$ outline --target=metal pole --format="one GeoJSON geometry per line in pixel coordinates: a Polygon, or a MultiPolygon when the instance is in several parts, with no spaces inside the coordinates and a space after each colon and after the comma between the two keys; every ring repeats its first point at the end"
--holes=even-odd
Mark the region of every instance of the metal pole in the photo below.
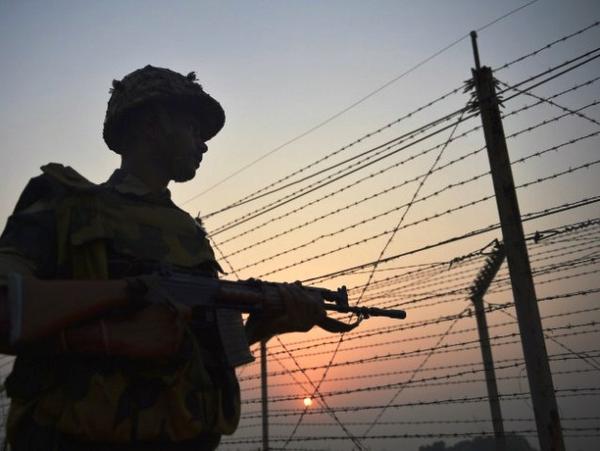
{"type": "Polygon", "coordinates": [[[263,451],[268,451],[269,449],[268,413],[268,401],[267,378],[267,356],[266,341],[262,339],[260,344],[261,362],[261,385],[262,407],[262,435],[263,451]]]}
{"type": "MultiPolygon", "coordinates": [[[[503,237],[523,349],[541,451],[565,451],[555,393],[547,354],[536,296],[514,183],[491,69],[487,66],[472,70],[483,127],[503,237]]],[[[476,41],[476,34],[472,33],[475,54],[477,54],[476,41]]]]}
{"type": "Polygon", "coordinates": [[[501,266],[505,256],[504,247],[498,244],[493,254],[486,261],[485,265],[479,273],[471,290],[471,300],[474,306],[479,336],[489,401],[495,437],[495,445],[496,451],[507,451],[504,429],[493,360],[484,305],[483,297],[501,266]]]}
{"type": "Polygon", "coordinates": [[[479,297],[473,297],[472,301],[474,305],[480,341],[481,350],[485,373],[486,382],[496,444],[496,451],[506,451],[506,442],[504,432],[502,416],[498,394],[494,365],[489,341],[489,337],[486,318],[483,303],[483,298],[479,297]]]}

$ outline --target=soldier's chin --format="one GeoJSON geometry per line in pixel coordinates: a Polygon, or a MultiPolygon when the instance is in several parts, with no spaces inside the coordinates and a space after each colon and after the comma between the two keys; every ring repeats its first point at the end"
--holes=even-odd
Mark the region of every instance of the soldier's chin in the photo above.
{"type": "Polygon", "coordinates": [[[174,174],[172,178],[173,181],[178,182],[186,182],[193,179],[195,175],[197,169],[189,167],[187,168],[179,168],[174,174]]]}

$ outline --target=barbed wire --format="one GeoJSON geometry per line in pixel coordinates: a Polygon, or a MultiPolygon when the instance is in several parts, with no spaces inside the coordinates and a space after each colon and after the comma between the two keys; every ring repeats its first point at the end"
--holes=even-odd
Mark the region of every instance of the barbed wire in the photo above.
{"type": "MultiPolygon", "coordinates": [[[[291,215],[364,182],[426,154],[440,148],[445,144],[441,143],[416,154],[351,183],[325,195],[313,200],[290,211],[248,229],[218,243],[221,245],[239,238],[291,215]]],[[[332,215],[356,206],[407,185],[423,176],[422,174],[399,184],[395,185],[327,213],[294,227],[232,253],[227,256],[231,256],[279,237],[300,229],[332,215]]],[[[589,104],[570,114],[564,114],[523,129],[507,136],[506,139],[512,139],[523,133],[531,132],[535,129],[549,124],[570,115],[575,114],[585,109],[595,106],[595,104],[589,104]]],[[[478,154],[485,150],[485,147],[481,147],[452,161],[437,168],[434,172],[438,172],[478,154]]],[[[600,76],[582,83],[571,87],[555,94],[547,99],[553,99],[580,88],[597,82],[600,76]]],[[[543,101],[539,101],[532,104],[526,105],[503,115],[503,119],[523,112],[543,103],[543,101]]],[[[480,124],[452,138],[450,142],[464,138],[473,132],[482,128],[480,124]]]]}
{"type": "MultiPolygon", "coordinates": [[[[474,374],[480,370],[481,363],[468,362],[457,364],[447,364],[423,368],[422,372],[432,372],[442,370],[456,369],[468,367],[471,367],[470,373],[474,374]]],[[[348,376],[337,378],[339,380],[349,380],[365,378],[370,378],[370,374],[379,374],[372,377],[382,377],[392,375],[400,375],[412,373],[413,369],[406,369],[387,372],[375,373],[369,373],[361,375],[348,376]]],[[[570,353],[565,353],[549,354],[549,361],[554,361],[559,362],[579,359],[579,357],[570,353]]],[[[512,363],[506,368],[523,366],[525,362],[523,358],[507,358],[505,359],[497,359],[495,363],[499,364],[512,363]]],[[[589,349],[582,352],[595,358],[600,357],[600,349],[589,349]]],[[[251,375],[240,378],[240,382],[243,382],[256,379],[260,377],[259,375],[251,375]]],[[[277,377],[288,374],[284,372],[275,372],[267,374],[270,377],[277,377]]],[[[330,379],[331,382],[336,379],[330,379]]]]}
{"type": "Polygon", "coordinates": [[[500,80],[496,80],[499,84],[511,90],[514,90],[519,93],[539,100],[543,102],[556,107],[566,112],[571,113],[592,123],[596,125],[600,125],[600,122],[594,119],[579,112],[574,111],[571,109],[563,106],[549,99],[532,93],[528,91],[524,91],[514,87],[500,80]]]}
{"type": "MultiPolygon", "coordinates": [[[[392,289],[379,294],[375,297],[367,299],[370,301],[376,300],[379,307],[387,307],[392,306],[395,308],[411,305],[411,311],[456,301],[468,297],[469,291],[469,287],[461,283],[457,283],[455,289],[449,289],[453,286],[447,287],[445,291],[439,291],[419,293],[410,293],[405,292],[400,289],[392,289]],[[425,301],[436,298],[444,298],[430,303],[422,303],[425,301]],[[409,301],[398,302],[398,297],[403,298],[410,298],[409,301]],[[386,301],[381,301],[391,297],[395,299],[386,301]]],[[[562,264],[551,264],[546,267],[535,269],[532,274],[537,277],[543,275],[551,274],[555,272],[560,272],[599,263],[598,257],[594,256],[589,257],[585,256],[586,258],[576,259],[571,262],[566,262],[562,264]]],[[[497,278],[492,287],[487,292],[496,294],[510,290],[510,279],[507,274],[506,276],[497,278]]],[[[599,273],[599,270],[590,270],[548,280],[536,280],[537,284],[541,285],[562,280],[566,280],[587,275],[599,273]]],[[[456,279],[461,281],[466,279],[464,276],[456,279]]]]}
{"type": "MultiPolygon", "coordinates": [[[[355,173],[396,154],[445,131],[453,128],[458,122],[454,122],[435,131],[425,136],[393,150],[385,155],[378,154],[376,158],[367,158],[351,165],[305,187],[291,193],[277,200],[256,209],[237,218],[210,232],[214,236],[238,226],[242,224],[265,214],[315,191],[355,173]]],[[[472,114],[466,117],[461,116],[460,122],[476,117],[476,114],[472,114]]]]}
{"type": "MultiPolygon", "coordinates": [[[[357,436],[362,439],[377,440],[402,439],[449,438],[494,437],[494,431],[471,431],[469,432],[425,433],[383,434],[364,436],[357,436]]],[[[319,441],[342,440],[344,436],[338,436],[325,435],[321,436],[299,436],[292,441],[304,442],[307,441],[319,441]]],[[[260,436],[255,438],[231,439],[227,439],[223,441],[224,444],[229,445],[252,444],[261,443],[262,439],[260,436]]],[[[508,435],[517,435],[523,437],[537,437],[537,429],[525,429],[523,430],[516,430],[504,431],[508,435]]],[[[581,432],[592,431],[600,431],[599,427],[590,427],[588,428],[561,428],[565,431],[581,432]]],[[[563,437],[600,437],[600,434],[563,434],[563,437]]],[[[274,436],[269,439],[276,442],[286,441],[284,436],[274,436]]],[[[290,449],[286,448],[279,448],[282,449],[290,449]]]]}
{"type": "MultiPolygon", "coordinates": [[[[379,263],[383,263],[393,261],[403,257],[467,239],[493,231],[500,228],[499,222],[481,228],[475,229],[467,233],[449,238],[411,250],[387,257],[379,263]]],[[[522,217],[522,222],[526,222],[590,205],[600,201],[600,196],[592,196],[580,199],[576,201],[568,202],[555,206],[523,214],[522,217]]],[[[356,270],[370,267],[374,265],[373,261],[345,268],[332,272],[303,279],[301,283],[321,282],[351,273],[356,270]]]]}
{"type": "MultiPolygon", "coordinates": [[[[250,201],[256,200],[262,197],[306,180],[306,178],[295,181],[292,183],[273,191],[263,194],[264,192],[293,177],[300,174],[342,152],[398,124],[404,120],[412,117],[416,114],[446,99],[452,95],[461,92],[465,87],[465,82],[463,84],[422,106],[421,106],[373,131],[363,135],[350,143],[299,169],[277,180],[266,186],[247,195],[227,206],[219,210],[203,215],[204,220],[217,214],[242,205],[250,201]]],[[[428,129],[456,115],[460,114],[460,109],[427,124],[421,128],[428,129]]],[[[317,175],[313,174],[310,177],[317,175]]]]}
{"type": "MultiPolygon", "coordinates": [[[[361,359],[348,361],[348,365],[352,365],[376,362],[382,359],[389,360],[393,360],[403,358],[416,357],[426,355],[428,360],[434,354],[445,354],[455,352],[461,352],[465,350],[476,349],[478,346],[468,347],[471,345],[480,343],[479,338],[470,340],[466,340],[450,344],[441,345],[437,343],[430,347],[395,353],[389,353],[361,359]]],[[[492,341],[496,341],[495,345],[498,346],[519,343],[519,340],[514,340],[514,338],[520,336],[519,332],[514,332],[494,336],[489,339],[492,341]]],[[[589,321],[589,322],[577,324],[570,324],[566,326],[560,326],[546,329],[552,332],[563,330],[570,330],[589,327],[595,327],[599,325],[598,321],[589,321]]],[[[560,337],[567,337],[597,333],[600,329],[596,328],[595,329],[561,334],[555,336],[560,337]]],[[[380,346],[376,343],[368,345],[365,345],[361,348],[375,348],[380,346]]],[[[463,316],[453,320],[451,329],[458,320],[466,318],[468,316],[463,316]]],[[[448,336],[448,333],[441,333],[439,343],[448,336]]],[[[310,367],[311,370],[322,369],[321,367],[310,367]]],[[[576,352],[570,351],[577,355],[581,358],[576,352]]],[[[309,357],[307,356],[297,356],[300,357],[309,357]]]]}
{"type": "MultiPolygon", "coordinates": [[[[456,380],[452,380],[475,372],[475,371],[469,371],[433,377],[429,377],[415,380],[410,380],[388,384],[383,384],[365,387],[327,392],[323,393],[323,396],[330,396],[351,395],[355,393],[392,390],[397,389],[399,387],[410,389],[427,388],[438,386],[473,384],[482,384],[486,382],[486,378],[475,378],[456,380]]],[[[578,374],[587,374],[593,372],[598,372],[598,369],[591,369],[576,369],[557,371],[552,372],[554,376],[578,374]]],[[[281,396],[269,398],[269,402],[274,403],[303,400],[302,396],[281,396]]],[[[522,375],[517,375],[496,377],[496,380],[501,381],[522,380],[522,375]]],[[[379,425],[379,420],[367,423],[369,427],[362,435],[367,435],[374,425],[379,425]]],[[[522,366],[524,362],[519,365],[499,366],[497,370],[510,369],[522,366]]],[[[256,404],[262,401],[260,398],[247,399],[246,404],[256,404]]],[[[486,370],[482,368],[476,371],[479,373],[484,373],[486,370]]]]}
{"type": "MultiPolygon", "coordinates": [[[[321,258],[356,246],[364,244],[376,239],[393,234],[394,229],[388,229],[355,241],[293,262],[273,269],[258,275],[259,278],[265,277],[321,258]]],[[[600,159],[592,161],[543,177],[516,186],[517,189],[524,188],[569,174],[580,170],[587,169],[600,163],[600,159]]],[[[402,229],[438,218],[465,208],[474,206],[491,199],[495,196],[491,194],[474,201],[471,201],[440,213],[437,213],[421,220],[401,227],[402,229]]],[[[596,136],[600,132],[595,132],[596,136]]]]}
{"type": "MultiPolygon", "coordinates": [[[[469,34],[465,34],[431,55],[425,58],[400,74],[341,110],[312,127],[280,145],[272,149],[255,160],[235,171],[228,176],[187,200],[184,202],[187,203],[203,195],[257,163],[276,152],[306,136],[316,130],[321,128],[383,90],[427,63],[469,37],[469,34]]],[[[478,28],[477,31],[481,31],[505,19],[537,2],[539,0],[532,0],[527,3],[511,10],[507,13],[478,28]]]]}
{"type": "MultiPolygon", "coordinates": [[[[593,226],[593,225],[597,224],[597,220],[589,220],[580,222],[572,225],[565,226],[565,230],[572,229],[572,232],[566,231],[562,233],[576,233],[579,227],[593,226]]],[[[313,342],[319,342],[319,343],[323,340],[319,338],[317,339],[307,339],[294,342],[292,345],[296,345],[313,342]]],[[[388,327],[378,328],[374,329],[375,331],[380,330],[388,331],[390,332],[398,330],[399,326],[388,327]]],[[[539,232],[532,233],[525,239],[529,240],[534,239],[539,232]]],[[[363,332],[350,332],[347,336],[359,335],[362,336],[363,332]]],[[[402,306],[406,304],[397,304],[397,306],[402,306]]],[[[561,233],[559,230],[557,233],[561,233]]],[[[365,333],[371,333],[369,331],[365,333]]]]}
{"type": "MultiPolygon", "coordinates": [[[[359,345],[355,345],[348,349],[342,350],[338,352],[354,352],[360,349],[369,349],[396,344],[412,342],[450,335],[457,335],[476,331],[478,328],[467,328],[455,332],[447,333],[440,333],[423,335],[415,337],[403,338],[369,344],[359,345]]],[[[544,316],[543,319],[560,318],[575,315],[600,311],[599,307],[571,311],[554,315],[544,316]]],[[[335,344],[335,340],[321,343],[298,348],[294,348],[291,352],[297,352],[322,347],[331,344],[335,344]]],[[[328,351],[317,352],[295,355],[295,358],[313,357],[319,355],[323,355],[328,353],[328,351]]],[[[346,342],[358,339],[362,339],[373,336],[383,335],[385,333],[375,333],[373,334],[367,334],[357,337],[351,337],[344,340],[346,342]]],[[[516,324],[513,322],[507,322],[488,326],[488,330],[516,324]]],[[[274,357],[283,353],[282,351],[270,352],[269,355],[274,357]]],[[[507,313],[509,315],[514,319],[513,316],[507,313]]]]}
{"type": "MultiPolygon", "coordinates": [[[[329,378],[328,382],[348,381],[364,379],[374,379],[391,376],[396,376],[406,374],[412,374],[412,370],[398,370],[396,371],[373,372],[341,377],[329,378]]],[[[479,363],[466,363],[462,364],[447,365],[424,368],[421,372],[439,371],[441,369],[450,369],[464,367],[469,367],[470,369],[462,372],[463,375],[470,374],[474,374],[486,370],[482,368],[471,368],[480,365],[479,363]]],[[[504,359],[496,361],[496,371],[521,367],[525,363],[523,359],[504,359]],[[502,364],[505,362],[512,362],[509,364],[502,364]]],[[[587,358],[594,359],[599,357],[579,351],[569,351],[569,355],[573,356],[570,360],[581,359],[580,353],[587,358]]],[[[269,385],[272,387],[286,387],[298,384],[295,382],[282,382],[280,383],[273,383],[269,385]]],[[[242,389],[243,393],[260,390],[260,386],[256,385],[248,386],[244,385],[242,389]]],[[[508,323],[507,321],[503,326],[516,324],[514,322],[508,323]]],[[[598,369],[594,368],[589,371],[598,371],[598,369]]],[[[598,311],[596,308],[592,311],[598,311]]],[[[443,335],[439,333],[437,336],[443,335]]]]}
{"type": "MultiPolygon", "coordinates": [[[[419,357],[431,353],[439,355],[457,353],[480,349],[479,340],[469,340],[442,346],[435,349],[431,348],[418,349],[410,351],[404,351],[396,353],[388,353],[380,355],[375,355],[370,357],[346,361],[338,364],[330,365],[333,367],[338,367],[358,365],[363,365],[387,361],[419,357]]],[[[598,321],[592,321],[581,326],[582,328],[587,327],[595,327],[594,329],[571,332],[567,332],[554,336],[559,338],[595,334],[600,331],[597,327],[598,321]]],[[[520,338],[514,338],[519,336],[518,332],[511,333],[494,337],[496,347],[512,345],[521,343],[520,338]]],[[[318,365],[304,368],[305,371],[321,370],[327,368],[327,365],[318,365]]],[[[275,372],[270,376],[279,376],[287,373],[275,372]]],[[[246,376],[246,380],[254,379],[258,378],[258,376],[246,376]]],[[[563,328],[567,330],[572,330],[572,327],[567,326],[563,328]]],[[[500,308],[488,308],[492,311],[496,311],[500,308]]],[[[578,359],[582,358],[577,354],[573,354],[578,359]]],[[[288,370],[291,372],[297,372],[294,370],[288,370]]],[[[467,318],[465,317],[459,319],[467,318]]]]}
{"type": "MultiPolygon", "coordinates": [[[[450,398],[426,401],[422,400],[393,404],[388,407],[393,408],[418,407],[444,405],[480,403],[488,402],[488,395],[476,396],[450,398]]],[[[596,396],[600,396],[600,388],[596,387],[575,387],[571,388],[554,389],[558,398],[567,397],[596,396]]],[[[364,410],[376,410],[380,409],[385,405],[363,405],[361,406],[339,406],[332,408],[337,412],[356,412],[364,410]]],[[[512,393],[499,394],[498,398],[505,401],[514,401],[528,399],[531,395],[527,392],[516,392],[512,393]]],[[[271,409],[272,416],[277,417],[294,416],[299,414],[298,409],[271,409]]],[[[315,415],[325,413],[316,408],[306,413],[308,415],[315,415]]],[[[251,411],[250,414],[245,416],[246,419],[250,419],[260,417],[259,415],[253,415],[251,411]]]]}
{"type": "MultiPolygon", "coordinates": [[[[585,53],[576,58],[567,61],[557,66],[551,68],[546,71],[531,77],[511,86],[511,89],[515,89],[524,84],[534,80],[565,66],[582,59],[579,63],[565,69],[527,87],[526,92],[540,86],[583,66],[599,58],[600,58],[600,47],[585,53]],[[594,53],[598,53],[590,57],[594,53]]],[[[520,93],[516,93],[501,100],[504,102],[508,101],[522,94],[520,93]]],[[[502,95],[508,88],[499,92],[498,95],[502,95]]]]}
{"type": "MultiPolygon", "coordinates": [[[[436,325],[447,322],[472,316],[473,312],[468,308],[459,314],[438,316],[434,318],[416,321],[398,326],[394,326],[381,328],[381,330],[400,331],[404,331],[431,325],[436,325]]],[[[600,288],[590,288],[590,289],[567,292],[538,298],[538,303],[550,301],[564,300],[580,296],[588,296],[600,292],[600,288]]],[[[330,365],[333,366],[341,366],[367,363],[371,361],[375,361],[389,359],[393,356],[406,356],[409,354],[405,353],[389,353],[383,356],[376,356],[348,361],[330,365]]],[[[492,313],[496,311],[514,307],[514,302],[494,303],[489,302],[485,310],[486,313],[492,313]]],[[[320,365],[304,368],[305,371],[323,369],[328,365],[320,365]]],[[[431,350],[427,348],[426,352],[431,350]]],[[[410,352],[415,353],[415,351],[410,352]]]]}
{"type": "Polygon", "coordinates": [[[535,56],[544,51],[549,49],[555,45],[559,43],[563,43],[572,38],[582,34],[600,25],[600,21],[595,21],[594,23],[576,31],[570,34],[566,35],[543,46],[533,51],[504,64],[497,68],[493,69],[494,72],[498,72],[503,70],[513,65],[529,58],[535,56]]]}
{"type": "MultiPolygon", "coordinates": [[[[278,201],[273,202],[259,209],[246,214],[235,220],[227,223],[223,226],[211,232],[213,236],[263,214],[307,194],[342,178],[392,155],[406,148],[402,147],[390,153],[367,163],[361,167],[353,169],[340,177],[335,176],[342,173],[340,172],[327,177],[325,180],[330,179],[322,183],[318,182],[284,197],[278,201]]],[[[514,88],[566,66],[600,50],[599,48],[593,50],[533,76],[520,82],[512,86],[514,88]]],[[[600,53],[576,65],[537,83],[523,91],[530,90],[567,73],[599,57],[600,53]]],[[[435,132],[409,144],[408,147],[412,146],[426,139],[443,131],[452,128],[453,123],[440,129],[435,132]]],[[[519,93],[504,99],[504,103],[521,94],[523,93],[519,93]]],[[[476,113],[463,118],[466,120],[476,116],[476,113]]]]}
{"type": "MultiPolygon", "coordinates": [[[[433,420],[410,420],[382,421],[378,423],[381,425],[427,425],[446,424],[450,425],[467,424],[471,424],[490,423],[489,418],[485,418],[478,419],[474,418],[472,419],[433,420]]],[[[599,421],[600,417],[596,416],[577,416],[573,417],[561,417],[561,422],[599,421]]],[[[536,420],[530,417],[503,417],[503,422],[508,423],[532,423],[536,420]]],[[[314,427],[335,425],[335,423],[327,422],[305,422],[303,426],[314,427]]],[[[360,421],[345,421],[348,426],[361,426],[368,425],[368,422],[360,421]]],[[[261,427],[262,423],[248,424],[239,425],[239,429],[245,429],[261,427]]],[[[293,425],[295,423],[289,422],[270,422],[269,425],[277,427],[293,425]]]]}
{"type": "MultiPolygon", "coordinates": [[[[463,111],[452,129],[448,138],[431,165],[428,172],[419,182],[419,184],[412,196],[411,200],[407,206],[380,253],[379,259],[382,258],[404,220],[404,219],[428,178],[431,174],[433,170],[437,165],[455,133],[464,118],[464,113],[463,111]]],[[[330,368],[333,363],[344,337],[344,333],[342,333],[329,361],[328,365],[325,369],[315,390],[316,392],[326,378],[330,368]]],[[[377,266],[377,262],[372,268],[372,271],[368,278],[367,285],[354,305],[358,305],[362,297],[374,275],[377,266]]],[[[296,426],[289,437],[292,438],[296,432],[303,419],[303,415],[301,415],[296,426]]],[[[359,314],[358,322],[363,319],[359,314]]],[[[289,439],[284,446],[288,444],[289,439]]]]}
{"type": "MultiPolygon", "coordinates": [[[[285,351],[291,358],[296,366],[300,371],[310,385],[318,395],[315,399],[316,399],[318,403],[321,403],[330,416],[334,419],[337,425],[340,426],[348,438],[357,446],[358,450],[364,449],[362,444],[347,428],[343,422],[338,417],[325,400],[320,394],[314,383],[303,368],[297,361],[294,356],[286,347],[279,337],[276,337],[278,341],[285,351]]],[[[294,374],[289,371],[287,367],[280,362],[280,360],[275,357],[275,359],[280,366],[285,369],[288,375],[294,379],[295,384],[300,387],[306,394],[310,394],[310,392],[304,388],[304,385],[296,379],[294,374]]]]}
{"type": "MultiPolygon", "coordinates": [[[[519,86],[549,73],[551,73],[563,67],[578,61],[598,51],[600,48],[584,53],[584,54],[551,68],[541,73],[537,74],[530,78],[518,83],[515,87],[519,86]]],[[[527,89],[539,86],[544,83],[550,80],[566,73],[584,64],[586,64],[596,58],[600,55],[596,55],[591,57],[575,66],[567,69],[547,80],[540,82],[533,86],[527,89]]],[[[214,235],[225,230],[222,229],[218,229],[211,233],[214,235]]],[[[242,222],[246,222],[247,216],[252,214],[241,216],[246,219],[242,222]]],[[[229,222],[226,226],[231,225],[229,222]]],[[[517,95],[510,97],[511,99],[517,95]]],[[[457,113],[455,112],[450,115],[457,113]]]]}
{"type": "MultiPolygon", "coordinates": [[[[424,270],[420,272],[416,271],[390,276],[380,280],[371,285],[371,289],[395,287],[398,291],[416,286],[421,290],[430,286],[435,286],[444,285],[445,290],[462,286],[461,284],[457,284],[448,286],[448,282],[463,281],[467,277],[471,277],[474,265],[479,261],[472,261],[467,265],[463,266],[461,270],[450,272],[449,270],[441,271],[439,267],[428,269],[426,274],[424,270]],[[396,287],[400,284],[404,284],[399,287],[396,287]]],[[[592,246],[598,239],[598,231],[583,230],[583,232],[589,232],[582,236],[586,239],[578,245],[569,244],[566,246],[550,250],[532,253],[531,258],[531,263],[536,264],[545,261],[574,254],[581,252],[581,249],[586,247],[590,250],[596,249],[599,246],[592,246]],[[568,252],[563,250],[568,248],[568,252]]],[[[487,246],[471,254],[482,257],[487,246]]],[[[355,287],[351,287],[347,289],[350,296],[358,287],[362,287],[362,284],[355,287]]],[[[536,238],[539,232],[534,233],[525,239],[531,241],[536,238]]],[[[411,300],[399,305],[409,305],[416,302],[411,300]]],[[[373,295],[378,295],[383,292],[379,291],[373,295]]],[[[596,221],[597,225],[600,226],[600,221],[596,221]]]]}
{"type": "Polygon", "coordinates": [[[416,376],[420,372],[435,353],[435,352],[451,331],[460,319],[458,317],[455,321],[451,322],[447,329],[439,338],[431,350],[413,371],[405,384],[400,386],[388,402],[378,413],[375,418],[367,428],[364,433],[364,435],[368,435],[373,428],[387,410],[402,392],[407,385],[406,384],[411,384],[416,376]]]}

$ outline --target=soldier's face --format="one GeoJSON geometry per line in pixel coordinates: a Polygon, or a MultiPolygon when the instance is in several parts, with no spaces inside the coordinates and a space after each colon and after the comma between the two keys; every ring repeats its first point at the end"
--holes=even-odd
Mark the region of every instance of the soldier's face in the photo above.
{"type": "Polygon", "coordinates": [[[169,179],[179,182],[191,180],[199,166],[203,155],[207,150],[207,146],[201,136],[201,124],[198,118],[186,112],[164,112],[159,115],[159,133],[160,137],[157,141],[157,163],[161,165],[169,179]]]}

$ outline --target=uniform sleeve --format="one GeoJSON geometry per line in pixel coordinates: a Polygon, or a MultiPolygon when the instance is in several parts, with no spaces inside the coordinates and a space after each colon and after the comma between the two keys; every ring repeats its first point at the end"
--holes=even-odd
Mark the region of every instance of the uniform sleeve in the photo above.
{"type": "Polygon", "coordinates": [[[0,281],[4,281],[8,273],[13,271],[34,275],[41,278],[50,278],[55,274],[57,249],[56,226],[54,206],[55,205],[54,196],[56,192],[52,183],[44,175],[31,180],[20,197],[13,213],[8,219],[5,228],[0,237],[0,281]]]}
{"type": "Polygon", "coordinates": [[[16,272],[25,275],[30,275],[35,274],[36,270],[34,263],[23,256],[16,250],[8,248],[0,248],[0,287],[7,286],[7,277],[9,273],[16,272]]]}

